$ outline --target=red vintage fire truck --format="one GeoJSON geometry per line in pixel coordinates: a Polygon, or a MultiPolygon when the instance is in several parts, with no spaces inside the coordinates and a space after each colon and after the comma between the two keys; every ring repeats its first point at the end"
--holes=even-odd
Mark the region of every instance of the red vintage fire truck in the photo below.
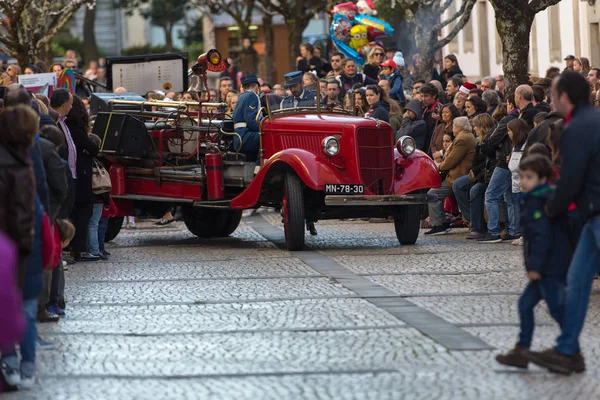
{"type": "MultiPolygon", "coordinates": [[[[200,102],[170,102],[109,100],[111,111],[97,113],[93,131],[103,139],[101,151],[112,181],[112,195],[122,216],[110,219],[106,239],[111,241],[119,233],[124,215],[132,215],[134,207],[159,217],[168,205],[181,205],[185,225],[193,234],[203,238],[228,236],[238,228],[243,210],[263,206],[281,208],[287,249],[300,251],[305,246],[305,222],[332,219],[393,217],[396,235],[401,244],[414,244],[418,238],[422,205],[437,199],[427,193],[429,188],[440,187],[441,181],[436,166],[428,156],[415,148],[415,141],[410,137],[403,137],[395,144],[391,125],[378,120],[354,116],[344,110],[313,108],[271,110],[267,100],[260,123],[260,169],[255,176],[255,162],[246,162],[244,155],[230,147],[235,134],[231,119],[216,110],[223,104],[200,102]]],[[[200,57],[193,71],[205,84],[206,70],[222,68],[224,62],[215,49],[200,57]]]]}

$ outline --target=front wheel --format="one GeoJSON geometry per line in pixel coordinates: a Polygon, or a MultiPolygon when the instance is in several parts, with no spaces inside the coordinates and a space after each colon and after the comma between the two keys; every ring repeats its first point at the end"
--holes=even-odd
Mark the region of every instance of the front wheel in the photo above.
{"type": "Polygon", "coordinates": [[[219,236],[225,237],[231,235],[238,227],[241,220],[243,211],[241,210],[230,210],[221,212],[226,213],[226,221],[219,234],[219,236]]]}
{"type": "Polygon", "coordinates": [[[111,217],[108,219],[107,226],[104,239],[105,242],[109,242],[113,240],[119,233],[122,227],[123,222],[125,217],[123,216],[118,216],[116,217],[111,217]]]}
{"type": "Polygon", "coordinates": [[[416,243],[420,229],[420,211],[422,206],[418,205],[410,205],[408,206],[403,206],[399,207],[399,212],[394,217],[394,223],[396,235],[399,242],[403,245],[411,245],[416,243]]]}
{"type": "Polygon", "coordinates": [[[305,239],[305,215],[303,193],[302,185],[298,177],[295,174],[287,173],[285,180],[284,194],[282,204],[283,221],[285,234],[286,246],[290,251],[298,251],[304,249],[305,239]]]}

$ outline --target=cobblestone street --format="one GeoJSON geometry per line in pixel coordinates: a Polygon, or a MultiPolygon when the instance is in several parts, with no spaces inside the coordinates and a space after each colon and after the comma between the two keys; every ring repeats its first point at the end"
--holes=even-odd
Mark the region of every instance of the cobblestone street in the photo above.
{"type": "MultiPolygon", "coordinates": [[[[66,274],[67,316],[57,324],[39,324],[41,338],[57,343],[56,350],[38,351],[38,366],[41,382],[33,391],[5,395],[6,400],[29,399],[279,399],[600,399],[600,295],[593,295],[581,343],[588,366],[587,372],[568,377],[552,374],[534,366],[519,372],[498,365],[493,356],[514,346],[518,330],[517,298],[526,282],[520,249],[506,244],[478,244],[465,240],[466,230],[455,230],[447,236],[420,237],[416,246],[399,246],[392,224],[357,221],[326,221],[316,224],[320,235],[307,238],[308,248],[305,252],[288,252],[281,247],[284,236],[278,213],[260,213],[245,219],[230,239],[197,240],[181,222],[159,228],[143,222],[136,230],[124,230],[107,248],[112,254],[109,261],[74,264],[66,274]]],[[[551,346],[558,331],[543,304],[537,309],[534,349],[551,346]]]]}

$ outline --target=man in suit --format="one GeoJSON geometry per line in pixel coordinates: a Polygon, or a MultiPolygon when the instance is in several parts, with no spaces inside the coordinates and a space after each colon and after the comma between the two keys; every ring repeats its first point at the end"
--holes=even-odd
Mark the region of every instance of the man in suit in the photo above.
{"type": "Polygon", "coordinates": [[[252,74],[241,77],[241,84],[244,90],[240,96],[232,116],[234,125],[235,132],[240,136],[241,140],[234,136],[233,145],[234,150],[240,149],[240,152],[244,154],[248,161],[259,161],[260,142],[259,135],[259,126],[257,120],[257,115],[261,108],[259,94],[259,83],[257,75],[252,74]]]}
{"type": "Polygon", "coordinates": [[[305,90],[303,86],[302,77],[302,71],[294,71],[284,75],[285,80],[284,85],[285,88],[290,90],[292,94],[282,100],[280,108],[285,109],[303,107],[316,107],[316,92],[305,90]]]}

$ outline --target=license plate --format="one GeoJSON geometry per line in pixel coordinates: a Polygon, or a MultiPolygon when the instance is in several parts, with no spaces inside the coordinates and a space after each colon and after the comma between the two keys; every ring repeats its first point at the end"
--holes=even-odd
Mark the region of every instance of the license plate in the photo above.
{"type": "Polygon", "coordinates": [[[365,189],[364,185],[360,184],[325,184],[325,195],[357,195],[365,193],[365,189]]]}

